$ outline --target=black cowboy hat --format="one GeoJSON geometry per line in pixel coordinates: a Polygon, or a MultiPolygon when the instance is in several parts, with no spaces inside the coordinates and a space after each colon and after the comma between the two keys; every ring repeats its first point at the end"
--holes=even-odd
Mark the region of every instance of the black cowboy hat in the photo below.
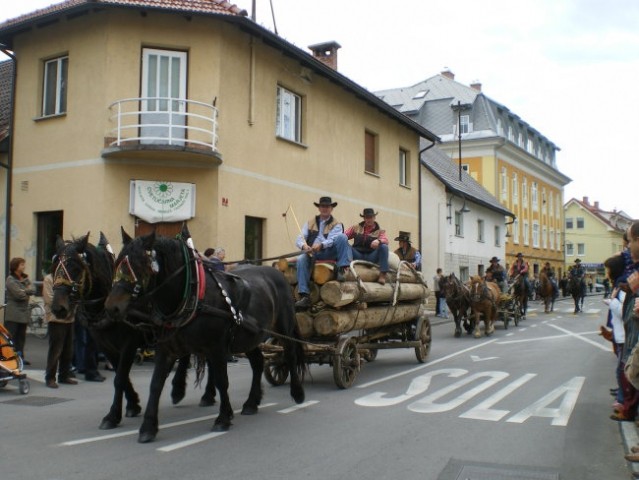
{"type": "Polygon", "coordinates": [[[574,263],[581,263],[581,260],[578,258],[574,260],[574,263]]]}
{"type": "Polygon", "coordinates": [[[364,208],[362,214],[360,214],[360,217],[365,218],[363,217],[371,216],[375,216],[379,213],[378,212],[374,212],[374,209],[370,208],[364,208]]]}
{"type": "Polygon", "coordinates": [[[491,263],[494,262],[500,262],[500,259],[497,257],[495,256],[491,258],[489,262],[491,263]]]}
{"type": "Polygon", "coordinates": [[[325,196],[321,197],[320,196],[319,202],[313,202],[316,207],[322,206],[326,206],[328,205],[332,207],[335,207],[339,204],[336,202],[332,202],[332,201],[331,197],[325,196]]]}
{"type": "Polygon", "coordinates": [[[408,232],[399,231],[399,236],[394,239],[396,241],[405,241],[409,243],[410,243],[410,233],[408,232]]]}
{"type": "Polygon", "coordinates": [[[521,252],[517,254],[516,257],[523,257],[523,255],[521,252]]]}

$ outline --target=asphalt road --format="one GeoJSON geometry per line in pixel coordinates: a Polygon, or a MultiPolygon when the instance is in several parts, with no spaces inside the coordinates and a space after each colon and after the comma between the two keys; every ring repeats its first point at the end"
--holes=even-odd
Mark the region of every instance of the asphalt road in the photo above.
{"type": "MultiPolygon", "coordinates": [[[[97,427],[111,402],[113,373],[102,371],[109,379],[101,384],[82,382],[76,386],[61,385],[58,390],[47,389],[42,382],[47,342],[30,336],[25,350],[33,365],[26,371],[31,381],[31,393],[20,396],[14,381],[0,390],[1,480],[198,479],[285,479],[414,478],[440,480],[465,479],[559,479],[614,480],[631,478],[631,467],[622,456],[637,440],[637,429],[633,422],[621,424],[610,420],[615,360],[608,343],[597,335],[598,326],[604,322],[606,309],[599,296],[587,298],[586,312],[575,316],[568,301],[558,302],[555,313],[546,315],[534,301],[526,320],[506,330],[499,321],[494,336],[475,339],[469,336],[454,339],[452,323],[437,319],[429,362],[419,365],[412,350],[382,350],[374,362],[364,363],[352,389],[337,390],[330,365],[313,365],[305,384],[307,402],[296,406],[288,394],[288,384],[276,388],[264,383],[264,398],[260,413],[252,417],[236,415],[231,431],[222,434],[210,432],[218,407],[197,407],[202,390],[190,387],[181,405],[173,406],[166,391],[161,402],[160,431],[155,443],[137,444],[137,432],[141,418],[125,418],[116,430],[100,431],[97,427]]],[[[232,403],[238,410],[248,393],[250,368],[245,360],[229,365],[232,403]]],[[[152,363],[134,367],[132,381],[145,402],[152,363]]]]}

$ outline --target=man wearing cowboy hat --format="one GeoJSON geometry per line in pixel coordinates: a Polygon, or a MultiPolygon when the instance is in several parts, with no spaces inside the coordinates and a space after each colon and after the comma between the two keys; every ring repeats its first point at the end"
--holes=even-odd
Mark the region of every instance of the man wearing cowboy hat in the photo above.
{"type": "Polygon", "coordinates": [[[511,279],[519,275],[523,276],[526,292],[528,294],[530,295],[531,289],[528,277],[529,268],[529,264],[524,260],[522,252],[516,255],[516,260],[511,267],[509,274],[511,279]]]}
{"type": "Polygon", "coordinates": [[[380,270],[380,274],[377,281],[381,284],[386,284],[386,275],[388,271],[388,239],[384,230],[382,230],[376,220],[377,211],[376,213],[373,208],[365,208],[360,215],[364,220],[346,230],[345,233],[348,239],[355,239],[352,248],[352,255],[354,260],[365,260],[379,265],[380,270]]]}
{"type": "Polygon", "coordinates": [[[570,277],[578,279],[581,289],[581,297],[585,297],[586,294],[585,269],[581,264],[581,261],[578,257],[574,262],[575,264],[570,271],[570,277]]]}
{"type": "Polygon", "coordinates": [[[335,260],[338,268],[338,278],[344,275],[344,269],[348,267],[352,259],[351,249],[344,231],[343,224],[339,222],[332,216],[332,212],[337,203],[332,201],[331,197],[325,196],[320,198],[319,202],[313,202],[319,210],[319,214],[311,218],[303,226],[296,242],[297,247],[304,253],[297,258],[297,270],[298,292],[302,298],[294,305],[299,309],[309,308],[311,305],[309,283],[312,266],[312,260],[335,260]]]}
{"type": "Polygon", "coordinates": [[[504,268],[500,265],[500,259],[495,256],[490,259],[490,266],[486,270],[486,274],[490,274],[493,281],[497,283],[503,293],[507,291],[506,273],[504,268]]]}
{"type": "Polygon", "coordinates": [[[400,231],[399,236],[394,239],[395,241],[399,241],[400,247],[393,252],[399,256],[400,260],[405,261],[409,263],[417,270],[421,270],[421,255],[418,250],[411,246],[410,233],[406,232],[400,231]]]}
{"type": "Polygon", "coordinates": [[[559,295],[559,290],[557,281],[555,277],[555,273],[549,261],[546,261],[544,265],[541,270],[541,271],[545,273],[552,286],[553,290],[553,298],[557,298],[559,295]]]}

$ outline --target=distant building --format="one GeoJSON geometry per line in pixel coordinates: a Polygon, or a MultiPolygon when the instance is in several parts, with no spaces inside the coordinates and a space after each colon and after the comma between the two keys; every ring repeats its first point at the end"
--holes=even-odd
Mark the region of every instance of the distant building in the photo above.
{"type": "Polygon", "coordinates": [[[506,245],[506,263],[510,264],[518,252],[524,252],[535,274],[547,260],[561,273],[564,263],[562,245],[563,223],[563,188],[571,180],[557,169],[556,156],[559,147],[506,107],[483,94],[479,81],[467,86],[454,80],[454,74],[447,70],[412,86],[378,91],[377,95],[387,103],[439,136],[442,142],[439,147],[458,165],[487,190],[506,208],[515,214],[517,220],[511,225],[504,227],[509,234],[506,245]]]}

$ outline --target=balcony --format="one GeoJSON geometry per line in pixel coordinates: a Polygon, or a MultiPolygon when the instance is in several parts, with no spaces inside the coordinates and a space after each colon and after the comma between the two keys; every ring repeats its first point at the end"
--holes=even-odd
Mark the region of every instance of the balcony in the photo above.
{"type": "Polygon", "coordinates": [[[221,155],[217,148],[217,125],[218,111],[215,106],[191,100],[162,97],[145,97],[143,98],[129,98],[116,101],[109,106],[109,120],[111,128],[105,139],[105,147],[101,154],[105,158],[114,159],[125,158],[163,160],[197,163],[208,165],[220,165],[221,155]]]}

